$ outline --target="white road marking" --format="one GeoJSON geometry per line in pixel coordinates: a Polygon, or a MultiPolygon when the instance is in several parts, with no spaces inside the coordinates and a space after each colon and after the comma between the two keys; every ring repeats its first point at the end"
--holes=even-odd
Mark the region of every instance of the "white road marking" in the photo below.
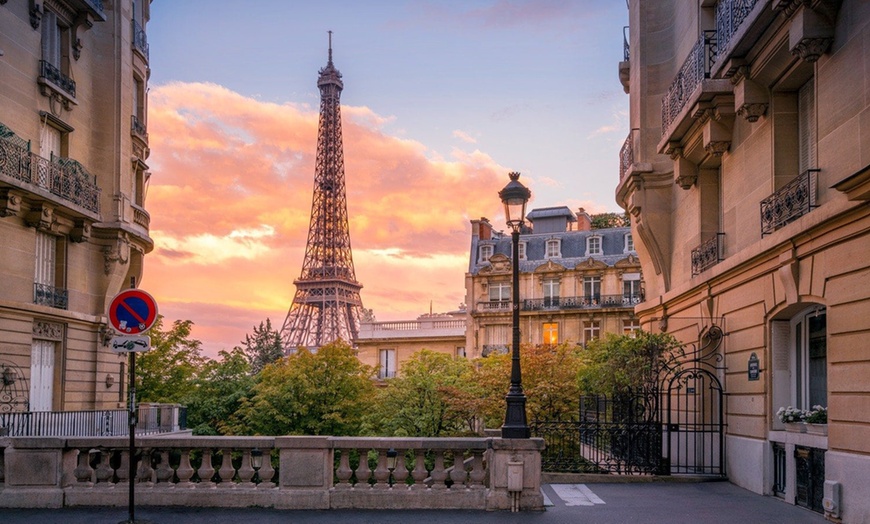
{"type": "Polygon", "coordinates": [[[570,485],[564,484],[553,484],[552,487],[558,496],[565,502],[566,506],[592,506],[596,504],[606,504],[603,500],[593,493],[592,490],[583,484],[574,484],[570,485]]]}

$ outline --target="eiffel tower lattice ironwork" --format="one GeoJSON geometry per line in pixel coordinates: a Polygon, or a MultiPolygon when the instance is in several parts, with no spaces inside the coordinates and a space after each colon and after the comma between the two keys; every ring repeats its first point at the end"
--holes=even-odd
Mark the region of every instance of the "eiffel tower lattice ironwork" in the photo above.
{"type": "Polygon", "coordinates": [[[310,223],[305,256],[300,277],[294,281],[296,293],[281,331],[285,352],[292,352],[299,347],[316,348],[340,339],[351,343],[357,336],[363,309],[360,296],[361,284],[356,280],[352,256],[347,211],[340,106],[340,96],[343,86],[340,73],[333,64],[330,30],[328,64],[319,71],[318,85],[321,96],[315,174],[310,223]]]}

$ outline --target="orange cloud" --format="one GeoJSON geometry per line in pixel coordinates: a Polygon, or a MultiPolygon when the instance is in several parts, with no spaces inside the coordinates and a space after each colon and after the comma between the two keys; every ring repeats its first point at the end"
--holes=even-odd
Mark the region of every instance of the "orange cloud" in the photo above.
{"type": "MultiPolygon", "coordinates": [[[[143,287],[153,293],[167,319],[189,319],[195,322],[194,336],[202,340],[209,355],[239,344],[254,325],[268,316],[279,329],[296,290],[291,282],[300,274],[309,224],[318,120],[317,109],[303,104],[262,102],[213,84],[175,83],[151,88],[149,122],[152,177],[145,205],[151,214],[151,234],[157,247],[147,258],[143,287]]],[[[430,299],[436,310],[454,309],[463,299],[469,242],[469,218],[500,215],[500,204],[495,196],[505,182],[507,170],[484,152],[451,151],[446,159],[419,142],[385,134],[381,127],[391,120],[365,107],[343,107],[344,156],[350,229],[357,279],[364,285],[362,300],[381,319],[411,318],[428,310],[430,299]]]]}

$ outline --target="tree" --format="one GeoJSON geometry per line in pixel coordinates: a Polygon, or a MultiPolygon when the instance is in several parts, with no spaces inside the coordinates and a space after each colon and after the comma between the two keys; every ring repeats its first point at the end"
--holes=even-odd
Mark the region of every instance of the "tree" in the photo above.
{"type": "Polygon", "coordinates": [[[366,430],[375,434],[385,436],[436,437],[466,433],[473,430],[474,412],[466,407],[463,401],[468,395],[465,387],[474,382],[473,367],[467,359],[457,359],[450,355],[424,350],[414,355],[402,365],[398,376],[388,381],[386,387],[379,390],[367,417],[366,430]]]}
{"type": "Polygon", "coordinates": [[[678,341],[671,335],[665,333],[657,334],[636,331],[634,336],[608,334],[602,339],[591,341],[583,352],[584,364],[578,375],[579,384],[584,393],[609,395],[626,392],[630,390],[639,390],[655,383],[662,358],[668,356],[671,350],[679,346],[678,341]]]}
{"type": "Polygon", "coordinates": [[[246,357],[250,365],[250,370],[251,374],[256,375],[267,365],[283,357],[284,353],[283,345],[280,334],[278,331],[272,329],[271,323],[268,317],[265,322],[261,322],[259,326],[254,326],[252,335],[245,335],[244,348],[240,348],[246,357]]]}
{"type": "Polygon", "coordinates": [[[148,402],[179,402],[192,388],[196,377],[206,360],[201,354],[201,341],[190,338],[193,322],[189,320],[176,320],[168,331],[163,331],[163,317],[159,316],[149,332],[151,339],[151,349],[138,355],[136,368],[138,400],[148,402]]]}
{"type": "Polygon", "coordinates": [[[373,369],[360,363],[351,347],[340,341],[319,348],[315,354],[301,347],[296,353],[265,366],[258,376],[252,398],[242,401],[241,407],[228,426],[234,434],[277,435],[293,434],[316,435],[357,435],[374,388],[371,378],[373,369]]]}
{"type": "Polygon", "coordinates": [[[231,434],[231,423],[242,404],[251,394],[256,379],[251,374],[247,357],[240,348],[235,348],[231,351],[220,351],[218,360],[208,360],[204,365],[198,377],[194,380],[193,387],[181,401],[187,406],[188,426],[195,435],[212,435],[231,434]]]}
{"type": "Polygon", "coordinates": [[[602,213],[591,216],[592,226],[593,229],[602,229],[618,227],[630,227],[630,219],[627,213],[602,213]]]}

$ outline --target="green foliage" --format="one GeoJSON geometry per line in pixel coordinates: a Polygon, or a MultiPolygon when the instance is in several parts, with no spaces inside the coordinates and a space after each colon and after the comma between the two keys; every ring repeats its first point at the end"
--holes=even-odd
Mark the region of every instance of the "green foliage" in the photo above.
{"type": "Polygon", "coordinates": [[[169,330],[163,331],[163,316],[158,316],[157,320],[149,332],[151,339],[151,350],[137,355],[136,373],[137,377],[137,400],[144,402],[179,402],[193,387],[195,378],[206,360],[201,354],[201,341],[190,338],[193,321],[175,321],[169,330]]]}
{"type": "Polygon", "coordinates": [[[455,358],[446,354],[429,351],[424,349],[414,355],[402,365],[399,375],[388,381],[386,387],[379,390],[366,418],[366,431],[382,436],[436,437],[456,435],[469,432],[473,429],[474,413],[470,408],[468,386],[474,382],[473,367],[468,360],[455,358]]]}
{"type": "Polygon", "coordinates": [[[250,372],[254,375],[258,374],[266,365],[276,361],[284,356],[283,346],[280,334],[277,330],[273,330],[269,317],[265,322],[261,322],[259,326],[254,326],[252,335],[245,335],[244,347],[240,348],[250,364],[250,372]]]}
{"type": "Polygon", "coordinates": [[[219,360],[210,360],[205,363],[191,390],[181,401],[187,406],[188,427],[196,435],[214,435],[229,434],[229,422],[233,420],[236,412],[251,394],[256,379],[251,375],[247,357],[239,347],[229,352],[222,350],[219,354],[219,360]]]}
{"type": "Polygon", "coordinates": [[[592,229],[602,229],[620,227],[630,227],[630,219],[627,213],[602,213],[591,216],[592,224],[592,229]]]}
{"type": "Polygon", "coordinates": [[[654,382],[657,378],[656,373],[662,358],[668,355],[671,350],[680,344],[671,334],[654,334],[637,331],[634,336],[609,334],[603,338],[590,342],[582,353],[584,362],[578,373],[578,382],[584,394],[600,394],[609,395],[633,389],[637,390],[654,382]]]}
{"type": "Polygon", "coordinates": [[[243,401],[242,406],[227,426],[234,434],[277,435],[295,434],[320,435],[357,435],[374,387],[371,380],[372,369],[361,364],[350,346],[342,342],[336,342],[320,348],[315,354],[301,348],[294,354],[265,366],[258,376],[251,399],[243,401]]]}

